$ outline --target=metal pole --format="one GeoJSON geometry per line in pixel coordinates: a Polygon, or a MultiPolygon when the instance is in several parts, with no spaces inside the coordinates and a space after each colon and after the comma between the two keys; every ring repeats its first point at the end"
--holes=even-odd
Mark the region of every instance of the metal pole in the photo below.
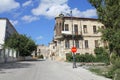
{"type": "MultiPolygon", "coordinates": [[[[71,20],[72,30],[72,38],[73,48],[74,46],[74,33],[73,24],[72,11],[70,11],[71,16],[71,20]]],[[[73,68],[77,68],[76,64],[75,53],[71,53],[73,54],[73,68]]]]}

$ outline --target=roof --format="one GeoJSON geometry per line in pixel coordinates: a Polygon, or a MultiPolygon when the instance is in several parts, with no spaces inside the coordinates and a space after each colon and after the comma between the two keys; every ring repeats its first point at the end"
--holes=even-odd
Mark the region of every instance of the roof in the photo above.
{"type": "MultiPolygon", "coordinates": [[[[77,17],[70,17],[66,16],[62,18],[67,19],[72,19],[70,18],[74,19],[85,20],[90,20],[97,21],[98,19],[93,18],[89,18],[77,17]]],[[[55,19],[59,18],[61,17],[55,17],[55,19]]]]}
{"type": "Polygon", "coordinates": [[[0,18],[0,20],[5,20],[12,26],[14,30],[18,33],[17,31],[11,22],[10,22],[8,18],[0,18]]]}

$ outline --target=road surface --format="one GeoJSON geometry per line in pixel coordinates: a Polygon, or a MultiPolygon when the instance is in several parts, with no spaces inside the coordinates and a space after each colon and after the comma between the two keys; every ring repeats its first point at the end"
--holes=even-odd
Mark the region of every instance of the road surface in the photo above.
{"type": "Polygon", "coordinates": [[[72,68],[72,64],[70,63],[61,62],[46,60],[47,61],[41,60],[37,60],[39,61],[30,61],[18,62],[14,63],[0,64],[0,80],[111,80],[100,76],[98,76],[96,75],[87,70],[86,70],[81,67],[76,68],[74,69],[72,68]]]}

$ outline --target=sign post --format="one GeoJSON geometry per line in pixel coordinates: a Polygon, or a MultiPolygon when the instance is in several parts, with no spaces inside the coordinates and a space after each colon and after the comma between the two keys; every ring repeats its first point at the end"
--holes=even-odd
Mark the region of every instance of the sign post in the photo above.
{"type": "Polygon", "coordinates": [[[75,53],[77,50],[77,48],[73,46],[71,49],[71,51],[73,54],[73,68],[77,68],[76,63],[75,57],[75,53]]]}

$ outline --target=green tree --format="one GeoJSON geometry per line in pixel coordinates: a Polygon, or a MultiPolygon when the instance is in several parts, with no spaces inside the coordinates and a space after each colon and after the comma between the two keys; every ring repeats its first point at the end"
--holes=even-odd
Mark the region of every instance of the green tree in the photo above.
{"type": "Polygon", "coordinates": [[[108,41],[110,53],[114,51],[120,56],[120,14],[119,16],[120,12],[120,0],[89,0],[90,3],[95,7],[97,11],[98,17],[100,21],[101,22],[105,25],[106,29],[102,30],[103,35],[102,38],[104,41],[108,41]]]}
{"type": "Polygon", "coordinates": [[[33,50],[34,51],[36,49],[36,45],[34,41],[29,37],[28,37],[25,35],[18,34],[14,34],[8,38],[5,42],[5,47],[8,47],[16,49],[18,52],[19,50],[20,56],[30,56],[33,50]]]}
{"type": "Polygon", "coordinates": [[[90,3],[96,8],[98,15],[98,17],[100,21],[101,22],[105,25],[106,29],[100,31],[103,33],[102,40],[103,38],[103,40],[108,42],[109,46],[109,51],[115,54],[115,52],[117,57],[113,56],[111,58],[112,66],[113,66],[111,70],[111,71],[108,72],[108,75],[112,76],[114,79],[115,80],[120,80],[120,77],[117,76],[120,75],[119,70],[120,72],[120,63],[119,65],[120,61],[120,14],[119,16],[120,12],[120,0],[89,0],[90,3]]]}

